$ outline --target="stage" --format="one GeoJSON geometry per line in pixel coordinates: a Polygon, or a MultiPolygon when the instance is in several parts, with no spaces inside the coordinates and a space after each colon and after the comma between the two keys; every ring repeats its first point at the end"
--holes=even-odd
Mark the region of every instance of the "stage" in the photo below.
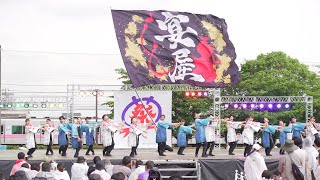
{"type": "MultiPolygon", "coordinates": [[[[165,176],[168,176],[179,173],[180,175],[187,176],[192,176],[196,177],[201,175],[201,179],[234,179],[235,170],[242,172],[243,170],[243,165],[245,158],[243,155],[243,149],[237,149],[233,152],[237,155],[230,156],[226,149],[214,150],[215,156],[203,157],[194,158],[195,148],[189,148],[184,151],[185,155],[183,156],[176,154],[178,149],[176,147],[173,152],[165,152],[166,156],[162,157],[158,156],[156,149],[138,149],[138,155],[133,158],[145,161],[149,160],[153,160],[160,169],[167,169],[168,171],[164,170],[160,172],[165,176]],[[170,167],[176,169],[176,171],[169,171],[170,167]],[[181,168],[181,171],[177,170],[181,168]]],[[[58,154],[58,150],[54,150],[54,155],[45,156],[45,150],[37,150],[29,161],[31,163],[36,162],[40,162],[44,160],[53,160],[57,162],[64,162],[69,173],[72,165],[72,163],[77,159],[73,157],[75,150],[68,149],[66,157],[63,157],[58,154]]],[[[28,151],[22,150],[5,150],[0,152],[0,171],[4,173],[6,180],[17,157],[18,152],[22,151],[26,153],[28,151]]],[[[269,170],[275,172],[277,168],[278,162],[280,157],[279,153],[279,149],[273,149],[271,154],[274,156],[264,156],[264,149],[261,149],[261,153],[264,157],[269,170]]],[[[106,160],[110,160],[113,165],[121,164],[122,158],[130,154],[130,150],[126,149],[117,149],[112,151],[112,156],[102,158],[106,160]]],[[[80,151],[80,156],[84,156],[88,162],[88,164],[92,164],[93,155],[85,155],[86,149],[80,151]]],[[[95,150],[95,155],[102,156],[102,149],[95,150]]]]}

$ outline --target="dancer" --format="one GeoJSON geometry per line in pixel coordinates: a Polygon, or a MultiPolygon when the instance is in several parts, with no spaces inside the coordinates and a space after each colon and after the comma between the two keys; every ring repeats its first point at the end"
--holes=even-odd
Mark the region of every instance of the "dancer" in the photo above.
{"type": "Polygon", "coordinates": [[[296,118],[294,117],[293,116],[290,120],[289,128],[290,126],[292,129],[292,138],[296,137],[301,138],[302,138],[301,133],[303,130],[304,132],[305,126],[307,124],[303,123],[298,123],[296,122],[296,118]]]}
{"type": "Polygon", "coordinates": [[[234,119],[232,115],[230,115],[226,120],[222,120],[227,123],[227,142],[229,145],[229,155],[236,155],[233,152],[235,149],[237,145],[237,135],[235,130],[241,128],[241,126],[242,122],[234,122],[233,119],[234,119]]]}
{"type": "Polygon", "coordinates": [[[137,155],[137,148],[139,144],[139,139],[140,135],[141,135],[146,138],[147,137],[145,131],[144,133],[140,126],[139,120],[138,120],[134,117],[131,118],[131,123],[129,131],[128,142],[131,149],[130,157],[135,157],[133,156],[137,155]]]}
{"type": "Polygon", "coordinates": [[[79,155],[79,153],[82,147],[83,141],[82,142],[83,133],[84,129],[85,131],[85,127],[86,126],[82,125],[82,120],[80,117],[75,119],[75,124],[72,124],[71,127],[72,144],[72,148],[77,150],[76,151],[74,155],[74,156],[76,159],[79,155]]]}
{"type": "Polygon", "coordinates": [[[260,128],[260,123],[257,123],[253,122],[254,117],[251,114],[246,120],[244,123],[243,138],[243,140],[245,147],[244,153],[244,157],[248,157],[246,156],[251,152],[252,146],[254,143],[254,132],[258,132],[260,128]]]}
{"type": "Polygon", "coordinates": [[[173,129],[174,127],[179,125],[179,123],[170,123],[165,121],[165,115],[161,115],[160,118],[160,119],[157,125],[156,139],[156,143],[158,143],[158,152],[160,156],[167,156],[163,154],[166,148],[166,146],[167,136],[166,129],[173,129]]]}
{"type": "Polygon", "coordinates": [[[270,154],[272,149],[274,146],[273,135],[275,132],[276,128],[273,126],[269,125],[269,121],[268,118],[263,118],[261,123],[263,123],[262,129],[263,127],[262,134],[262,144],[265,149],[266,156],[273,156],[270,154]]]}
{"type": "MultiPolygon", "coordinates": [[[[280,133],[279,137],[280,145],[286,144],[285,143],[287,139],[287,133],[289,133],[293,130],[289,127],[284,126],[286,125],[283,121],[279,121],[279,125],[277,129],[277,131],[278,129],[280,133]]],[[[285,153],[285,151],[284,150],[280,148],[280,152],[279,153],[280,155],[284,155],[285,153]]]]}
{"type": "Polygon", "coordinates": [[[187,136],[185,135],[190,134],[192,134],[193,129],[189,126],[185,126],[185,120],[182,119],[180,122],[180,125],[177,136],[177,145],[179,148],[179,149],[177,153],[179,155],[186,155],[182,153],[187,146],[187,136]]]}
{"type": "Polygon", "coordinates": [[[43,143],[46,147],[47,145],[46,155],[49,155],[49,152],[51,153],[50,155],[53,155],[52,144],[53,146],[53,140],[52,133],[55,129],[51,126],[52,124],[50,119],[48,119],[47,118],[46,123],[43,128],[44,134],[44,141],[43,143]]]}
{"type": "Polygon", "coordinates": [[[202,158],[203,157],[207,157],[206,151],[207,149],[207,143],[205,135],[205,131],[204,126],[208,125],[209,122],[212,121],[212,118],[202,119],[200,119],[200,113],[194,113],[194,117],[196,130],[195,136],[196,140],[196,146],[195,157],[198,157],[198,153],[201,146],[203,146],[202,158]]]}
{"type": "Polygon", "coordinates": [[[94,137],[95,133],[95,128],[97,127],[97,123],[95,122],[90,122],[91,118],[92,117],[86,117],[85,119],[84,130],[86,134],[86,146],[88,146],[88,148],[86,152],[86,155],[89,155],[90,150],[92,153],[92,155],[96,155],[95,154],[93,147],[95,139],[94,137]]]}
{"type": "Polygon", "coordinates": [[[215,133],[215,129],[218,125],[218,122],[216,122],[210,121],[206,127],[205,128],[205,133],[207,144],[206,155],[207,153],[210,156],[216,156],[212,154],[215,144],[215,138],[216,134],[215,133]],[[209,154],[207,152],[209,149],[209,154]]]}
{"type": "Polygon", "coordinates": [[[65,123],[65,118],[62,116],[60,116],[59,119],[60,122],[58,126],[58,130],[59,134],[58,135],[58,143],[60,147],[59,150],[59,154],[61,153],[62,156],[66,156],[66,152],[68,147],[68,136],[66,135],[70,134],[70,129],[68,129],[68,124],[65,123]]]}
{"type": "Polygon", "coordinates": [[[31,123],[30,119],[26,119],[25,121],[26,139],[26,147],[28,150],[27,154],[29,159],[30,158],[34,157],[32,155],[35,151],[37,149],[36,138],[35,140],[35,135],[38,131],[38,130],[42,128],[34,126],[31,123]]]}
{"type": "Polygon", "coordinates": [[[316,123],[316,120],[314,116],[310,117],[310,118],[306,126],[306,135],[308,138],[309,136],[312,141],[312,142],[316,141],[314,140],[319,138],[319,133],[317,129],[319,129],[319,124],[316,123]]]}
{"type": "Polygon", "coordinates": [[[115,144],[114,143],[114,132],[115,134],[118,130],[121,132],[122,125],[121,127],[118,127],[113,124],[112,123],[108,116],[106,114],[102,116],[102,121],[100,125],[101,131],[101,139],[104,147],[103,151],[103,155],[106,156],[111,156],[111,152],[113,149],[115,144]]]}

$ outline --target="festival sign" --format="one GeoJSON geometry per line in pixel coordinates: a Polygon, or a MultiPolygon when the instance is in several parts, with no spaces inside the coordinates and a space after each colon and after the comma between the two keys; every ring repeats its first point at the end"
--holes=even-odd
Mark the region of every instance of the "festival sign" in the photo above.
{"type": "MultiPolygon", "coordinates": [[[[115,148],[129,148],[128,137],[129,133],[129,129],[132,117],[135,117],[139,121],[141,129],[146,132],[147,138],[140,136],[139,143],[139,148],[156,148],[157,146],[155,138],[156,136],[156,127],[152,124],[152,120],[157,123],[159,120],[161,115],[164,114],[169,122],[171,122],[172,104],[172,91],[137,91],[137,93],[134,91],[116,91],[114,97],[114,117],[116,125],[122,121],[124,125],[122,131],[114,136],[115,144],[115,148]]],[[[171,145],[171,131],[168,129],[167,134],[168,140],[166,144],[171,145]]]]}
{"type": "Polygon", "coordinates": [[[212,15],[204,15],[181,12],[159,11],[136,11],[112,10],[112,14],[119,47],[126,69],[134,87],[137,87],[152,84],[188,84],[198,86],[215,88],[234,85],[240,82],[238,67],[235,62],[236,56],[235,49],[229,38],[227,31],[227,25],[225,20],[212,15]]]}

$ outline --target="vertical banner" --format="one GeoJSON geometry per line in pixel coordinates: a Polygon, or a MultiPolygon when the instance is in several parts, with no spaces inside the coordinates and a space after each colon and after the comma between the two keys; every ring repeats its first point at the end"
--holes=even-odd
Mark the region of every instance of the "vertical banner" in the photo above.
{"type": "MultiPolygon", "coordinates": [[[[122,132],[116,134],[114,138],[115,142],[115,148],[130,148],[128,140],[129,130],[130,125],[132,117],[136,117],[140,122],[140,123],[145,125],[151,122],[151,118],[157,123],[159,120],[161,115],[164,114],[167,121],[171,122],[172,106],[172,91],[137,91],[137,93],[134,91],[116,91],[114,95],[114,120],[118,125],[122,120],[125,124],[123,128],[122,132]],[[139,96],[141,99],[140,101],[139,96]]],[[[154,126],[145,126],[145,130],[147,133],[147,138],[140,136],[139,148],[157,148],[156,139],[156,131],[154,126]]],[[[171,130],[167,130],[167,144],[170,145],[172,144],[171,139],[172,135],[171,130]]]]}

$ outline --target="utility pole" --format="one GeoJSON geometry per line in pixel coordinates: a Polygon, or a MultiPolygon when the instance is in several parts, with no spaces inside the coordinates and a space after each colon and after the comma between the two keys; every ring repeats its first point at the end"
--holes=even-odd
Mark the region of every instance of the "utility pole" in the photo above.
{"type": "MultiPolygon", "coordinates": [[[[2,65],[1,61],[2,49],[0,44],[0,100],[1,104],[3,104],[2,99],[2,86],[1,88],[2,81],[1,83],[2,75],[1,77],[2,73],[1,68],[2,70],[1,63],[2,65]]],[[[0,146],[2,143],[2,137],[1,137],[3,133],[2,131],[4,131],[4,125],[3,127],[2,125],[2,110],[0,106],[0,146]],[[2,130],[2,126],[3,128],[2,130]]]]}
{"type": "MultiPolygon", "coordinates": [[[[97,89],[93,90],[95,91],[95,101],[96,99],[95,107],[96,121],[97,123],[98,121],[98,96],[99,90],[97,89]]],[[[96,137],[95,135],[96,144],[98,144],[98,133],[96,129],[96,137]]]]}

